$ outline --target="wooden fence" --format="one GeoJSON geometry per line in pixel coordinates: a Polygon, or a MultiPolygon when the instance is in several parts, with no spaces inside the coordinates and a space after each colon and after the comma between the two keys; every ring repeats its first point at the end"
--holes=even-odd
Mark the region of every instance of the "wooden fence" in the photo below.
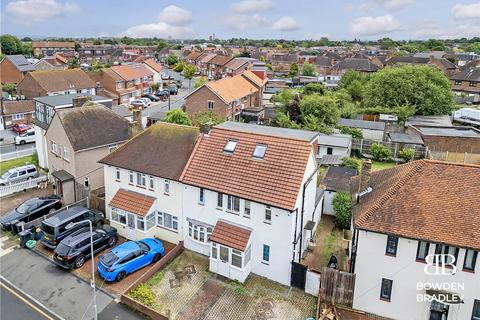
{"type": "Polygon", "coordinates": [[[106,216],[105,199],[105,189],[106,188],[102,187],[91,191],[89,195],[89,208],[98,210],[105,213],[106,216]]]}
{"type": "Polygon", "coordinates": [[[320,282],[319,297],[318,295],[319,302],[328,302],[334,304],[339,304],[349,306],[351,307],[353,304],[353,299],[355,283],[355,274],[350,273],[330,268],[325,267],[322,273],[320,282]]]}
{"type": "Polygon", "coordinates": [[[390,150],[393,158],[398,158],[398,152],[403,148],[410,148],[414,150],[414,159],[423,159],[427,157],[428,148],[423,146],[415,145],[405,145],[403,146],[397,143],[388,142],[371,140],[365,139],[352,139],[352,150],[358,150],[362,154],[371,154],[370,149],[372,145],[378,143],[382,144],[390,150]]]}
{"type": "Polygon", "coordinates": [[[5,186],[0,187],[0,197],[3,197],[11,194],[29,189],[38,187],[39,183],[43,182],[47,180],[46,176],[43,175],[36,178],[30,179],[20,182],[13,184],[9,184],[5,186]]]}

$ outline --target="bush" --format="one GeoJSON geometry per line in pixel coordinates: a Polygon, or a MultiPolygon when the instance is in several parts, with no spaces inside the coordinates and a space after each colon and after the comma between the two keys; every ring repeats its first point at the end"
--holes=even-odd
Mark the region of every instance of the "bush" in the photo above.
{"type": "Polygon", "coordinates": [[[398,152],[398,156],[406,162],[413,160],[414,156],[414,150],[411,148],[403,148],[398,152]]]}
{"type": "Polygon", "coordinates": [[[143,304],[148,306],[152,306],[154,304],[155,300],[155,295],[149,286],[143,283],[142,283],[128,293],[129,296],[135,300],[136,300],[143,304]]]}
{"type": "Polygon", "coordinates": [[[324,95],[326,91],[326,89],[324,85],[319,83],[308,83],[304,88],[304,94],[307,95],[317,93],[321,95],[324,95]]]}
{"type": "Polygon", "coordinates": [[[335,214],[335,226],[342,229],[350,229],[351,217],[351,199],[349,194],[345,192],[337,192],[333,199],[333,206],[335,214]]]}
{"type": "Polygon", "coordinates": [[[352,136],[352,138],[357,139],[363,139],[363,133],[360,129],[356,128],[352,128],[343,126],[341,127],[340,128],[340,132],[343,134],[348,134],[352,136]]]}
{"type": "Polygon", "coordinates": [[[361,164],[361,160],[357,158],[351,157],[344,157],[342,160],[341,167],[352,168],[357,170],[358,173],[360,170],[361,164]]]}
{"type": "Polygon", "coordinates": [[[381,143],[376,143],[371,146],[370,151],[371,155],[373,156],[374,160],[381,161],[386,161],[390,160],[391,156],[391,151],[381,143]]]}

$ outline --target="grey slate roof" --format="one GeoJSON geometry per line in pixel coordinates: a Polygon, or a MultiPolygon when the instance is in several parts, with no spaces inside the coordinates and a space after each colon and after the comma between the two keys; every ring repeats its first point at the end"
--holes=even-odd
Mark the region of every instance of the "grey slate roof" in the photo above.
{"type": "Polygon", "coordinates": [[[341,165],[342,161],[342,159],[346,156],[344,155],[324,155],[318,162],[319,165],[330,166],[336,166],[341,165]]]}
{"type": "Polygon", "coordinates": [[[480,130],[476,129],[472,127],[459,127],[455,126],[447,127],[429,127],[426,126],[422,127],[416,127],[422,134],[430,136],[441,136],[456,137],[471,138],[475,138],[480,139],[480,130]]]}
{"type": "Polygon", "coordinates": [[[128,121],[103,105],[95,103],[88,103],[80,107],[57,110],[56,114],[59,118],[67,136],[74,150],[77,151],[126,141],[129,137],[128,121]]]}
{"type": "Polygon", "coordinates": [[[337,167],[329,167],[326,174],[322,180],[322,184],[324,184],[328,190],[339,192],[349,192],[350,188],[350,178],[357,175],[356,170],[351,168],[337,167]]]}
{"type": "Polygon", "coordinates": [[[406,122],[405,121],[405,126],[442,126],[440,127],[448,126],[452,126],[451,120],[449,116],[447,115],[441,115],[439,116],[415,116],[408,118],[406,122]]]}
{"type": "Polygon", "coordinates": [[[86,96],[91,98],[91,101],[95,102],[104,101],[112,101],[112,99],[106,97],[88,94],[87,93],[83,93],[79,94],[68,94],[49,96],[37,97],[33,99],[39,102],[53,107],[60,106],[69,105],[73,105],[72,100],[73,98],[86,96]]]}
{"type": "Polygon", "coordinates": [[[9,55],[5,56],[5,58],[12,62],[20,72],[26,72],[35,70],[35,66],[28,61],[23,55],[9,55]]]}
{"type": "Polygon", "coordinates": [[[118,115],[125,118],[130,117],[133,115],[129,108],[125,105],[123,104],[119,104],[121,105],[112,106],[112,111],[116,113],[118,115]]]}
{"type": "Polygon", "coordinates": [[[347,148],[350,146],[352,137],[350,135],[344,134],[333,134],[329,135],[321,133],[319,134],[318,143],[319,145],[323,145],[336,147],[347,148]]]}
{"type": "Polygon", "coordinates": [[[472,68],[466,69],[455,74],[451,77],[452,80],[471,81],[480,81],[480,67],[476,67],[478,68],[472,68]]]}
{"type": "Polygon", "coordinates": [[[215,126],[217,127],[229,130],[251,133],[280,137],[293,139],[306,141],[310,142],[317,138],[318,133],[310,131],[303,130],[274,127],[252,124],[241,123],[229,121],[227,121],[215,126]]]}
{"type": "Polygon", "coordinates": [[[385,124],[384,122],[364,121],[366,120],[349,119],[348,119],[343,118],[339,119],[338,124],[343,126],[355,128],[364,129],[383,131],[385,130],[385,124]]]}
{"type": "Polygon", "coordinates": [[[392,142],[396,143],[409,144],[413,144],[424,145],[423,140],[420,135],[415,134],[395,133],[389,133],[389,136],[392,142]]]}
{"type": "Polygon", "coordinates": [[[358,58],[346,58],[335,65],[336,70],[337,69],[344,70],[350,70],[350,69],[359,71],[368,72],[373,72],[379,70],[380,68],[379,66],[373,63],[368,59],[358,58]]]}

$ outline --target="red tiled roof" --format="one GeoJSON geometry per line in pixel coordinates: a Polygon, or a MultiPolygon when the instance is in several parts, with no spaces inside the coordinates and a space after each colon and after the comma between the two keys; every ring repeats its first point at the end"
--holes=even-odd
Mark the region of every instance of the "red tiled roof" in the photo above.
{"type": "Polygon", "coordinates": [[[153,76],[153,73],[147,68],[142,64],[138,63],[139,64],[133,64],[117,66],[112,66],[111,69],[112,70],[125,80],[128,81],[137,79],[150,76],[153,76]]]}
{"type": "Polygon", "coordinates": [[[228,77],[224,78],[214,81],[210,81],[205,84],[205,86],[212,90],[215,94],[221,98],[227,103],[237,100],[257,92],[258,91],[257,87],[245,78],[241,74],[232,77],[228,77]]]}
{"type": "MultiPolygon", "coordinates": [[[[389,169],[372,172],[370,182],[373,191],[361,197],[360,203],[353,205],[354,224],[356,228],[408,238],[451,245],[464,248],[480,249],[480,234],[477,229],[480,224],[480,166],[444,162],[428,160],[418,160],[389,169]]],[[[355,177],[352,182],[352,192],[357,193],[359,178],[355,177]]]]}
{"type": "Polygon", "coordinates": [[[312,147],[309,142],[290,138],[255,133],[235,131],[214,126],[209,134],[200,138],[180,180],[185,183],[236,196],[272,206],[289,210],[294,210],[297,197],[300,190],[307,163],[312,151],[312,147]],[[252,154],[257,144],[267,144],[267,149],[263,160],[253,159],[252,154]],[[233,154],[225,154],[223,149],[228,140],[236,140],[237,144],[233,154]]]}
{"type": "Polygon", "coordinates": [[[194,51],[193,51],[184,58],[187,60],[194,60],[198,58],[199,56],[203,54],[202,52],[194,51]]]}
{"type": "Polygon", "coordinates": [[[145,64],[157,72],[161,72],[162,68],[160,64],[156,63],[153,59],[146,59],[144,62],[145,64]]]}
{"type": "Polygon", "coordinates": [[[262,87],[266,84],[268,79],[263,79],[261,78],[256,74],[250,70],[246,70],[241,74],[245,77],[256,84],[257,86],[262,87]]]}
{"type": "Polygon", "coordinates": [[[109,205],[116,208],[143,216],[147,214],[154,202],[156,198],[141,194],[136,192],[130,191],[123,189],[119,189],[115,195],[112,199],[109,205]]]}
{"type": "Polygon", "coordinates": [[[209,240],[241,251],[245,251],[249,240],[250,239],[251,231],[241,227],[227,223],[223,221],[219,220],[216,224],[214,229],[209,240]]]}

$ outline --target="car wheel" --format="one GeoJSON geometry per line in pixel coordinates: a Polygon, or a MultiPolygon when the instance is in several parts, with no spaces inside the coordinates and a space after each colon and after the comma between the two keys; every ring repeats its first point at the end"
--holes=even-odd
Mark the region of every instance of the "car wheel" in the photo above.
{"type": "Polygon", "coordinates": [[[159,253],[155,255],[153,259],[153,261],[154,263],[159,261],[162,257],[163,256],[159,253]]]}
{"type": "Polygon", "coordinates": [[[81,268],[84,264],[86,259],[85,256],[81,255],[79,256],[75,259],[75,260],[74,264],[75,268],[81,268]]]}
{"type": "Polygon", "coordinates": [[[121,272],[117,274],[116,279],[117,282],[119,282],[123,280],[126,276],[126,272],[125,271],[121,271],[121,272]]]}
{"type": "Polygon", "coordinates": [[[20,143],[20,145],[24,145],[26,142],[23,140],[21,140],[20,143]]]}
{"type": "Polygon", "coordinates": [[[108,241],[108,246],[110,247],[114,247],[117,241],[117,238],[115,237],[111,237],[108,241]]]}

